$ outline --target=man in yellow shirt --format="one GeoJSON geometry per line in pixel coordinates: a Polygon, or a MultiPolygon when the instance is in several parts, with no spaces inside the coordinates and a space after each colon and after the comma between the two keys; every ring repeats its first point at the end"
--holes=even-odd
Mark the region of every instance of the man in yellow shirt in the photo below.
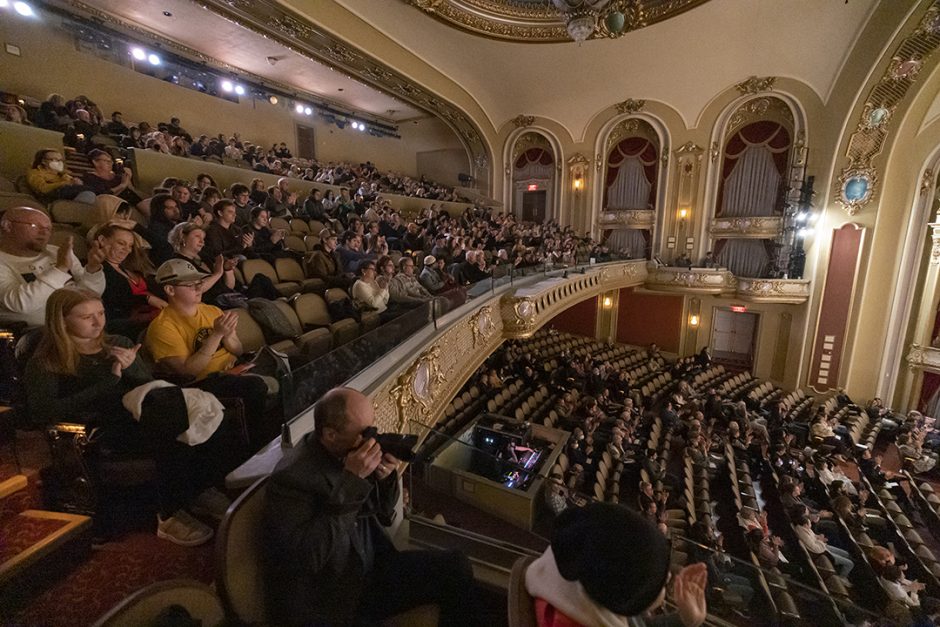
{"type": "Polygon", "coordinates": [[[164,287],[168,304],[148,327],[144,344],[156,363],[158,371],[179,376],[196,378],[193,386],[211,392],[219,397],[240,398],[244,401],[248,425],[253,446],[259,447],[277,435],[279,428],[278,423],[267,425],[264,415],[267,387],[262,378],[251,375],[234,375],[229,372],[236,360],[244,351],[236,332],[238,317],[234,311],[223,311],[213,306],[201,303],[204,281],[208,276],[183,259],[171,259],[157,268],[156,281],[164,287]]]}

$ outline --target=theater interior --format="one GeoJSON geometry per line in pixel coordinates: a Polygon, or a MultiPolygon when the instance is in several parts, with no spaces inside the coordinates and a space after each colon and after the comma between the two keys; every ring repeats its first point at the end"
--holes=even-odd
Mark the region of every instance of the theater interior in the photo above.
{"type": "MultiPolygon", "coordinates": [[[[0,326],[0,623],[11,625],[146,625],[167,605],[181,604],[204,624],[266,624],[260,520],[267,478],[284,455],[314,429],[313,405],[330,387],[352,387],[370,398],[379,432],[416,435],[414,460],[399,467],[405,494],[390,533],[399,547],[460,549],[470,558],[480,593],[480,625],[535,625],[524,569],[549,546],[558,493],[568,508],[599,500],[639,510],[668,535],[672,573],[695,561],[718,565],[706,591],[709,625],[881,625],[929,620],[940,593],[940,501],[933,422],[940,406],[940,0],[0,0],[0,211],[26,206],[49,214],[52,245],[73,238],[79,260],[89,253],[88,204],[39,197],[25,184],[38,149],[61,151],[73,175],[91,170],[90,149],[102,149],[130,168],[144,204],[169,176],[191,184],[207,173],[225,197],[236,183],[276,187],[282,175],[299,199],[360,184],[316,178],[316,173],[370,164],[388,180],[421,183],[379,191],[381,200],[406,223],[428,224],[436,216],[512,216],[524,260],[506,267],[486,245],[487,278],[465,286],[465,300],[444,310],[430,302],[391,318],[343,318],[327,307],[330,290],[301,263],[292,277],[278,264],[250,267],[271,277],[297,330],[275,340],[242,309],[237,334],[249,351],[268,345],[291,354],[291,370],[278,376],[276,436],[226,476],[225,492],[234,502],[206,545],[179,547],[155,536],[150,460],[107,458],[87,425],[31,423],[22,402],[23,366],[15,350],[22,328],[0,326]],[[239,158],[175,153],[165,145],[126,144],[101,126],[88,138],[79,126],[49,129],[36,121],[51,93],[95,103],[105,122],[118,110],[127,125],[176,120],[194,138],[238,137],[261,148],[286,143],[283,172],[239,158]],[[851,556],[851,574],[804,542],[787,501],[794,481],[826,521],[825,540],[851,556]],[[894,582],[871,555],[881,545],[888,547],[921,594],[894,596],[894,582]],[[768,565],[749,534],[751,512],[758,512],[766,538],[780,538],[780,564],[768,565]],[[541,224],[570,228],[571,250],[542,258],[541,224]],[[326,320],[309,324],[300,310],[298,292],[318,294],[326,320]],[[661,511],[648,511],[644,485],[653,485],[661,511]],[[846,515],[835,503],[841,496],[858,510],[846,515]]],[[[343,231],[347,215],[311,220],[283,219],[286,246],[304,260],[321,247],[320,228],[343,231]]],[[[437,625],[436,608],[423,606],[384,624],[437,625]]],[[[428,248],[396,250],[393,259],[412,256],[420,274],[428,248]]],[[[249,282],[249,258],[238,270],[249,282]]]]}

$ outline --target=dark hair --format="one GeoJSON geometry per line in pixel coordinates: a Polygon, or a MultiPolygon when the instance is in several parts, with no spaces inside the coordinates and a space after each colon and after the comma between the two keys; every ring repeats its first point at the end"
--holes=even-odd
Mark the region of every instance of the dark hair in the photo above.
{"type": "Polygon", "coordinates": [[[231,186],[230,190],[233,198],[245,193],[250,193],[251,190],[245,185],[240,183],[236,183],[231,186]]]}
{"type": "Polygon", "coordinates": [[[220,216],[226,207],[231,206],[235,206],[234,200],[228,199],[223,198],[215,203],[212,207],[212,211],[215,216],[220,216]]]}
{"type": "Polygon", "coordinates": [[[45,159],[46,154],[53,152],[58,152],[58,150],[51,148],[44,148],[37,151],[34,156],[32,167],[33,169],[37,168],[41,165],[45,159]]]}
{"type": "Polygon", "coordinates": [[[104,150],[98,149],[94,149],[89,152],[87,156],[90,161],[94,161],[101,156],[106,156],[111,158],[110,154],[104,150]]]}
{"type": "Polygon", "coordinates": [[[258,217],[262,212],[266,212],[269,210],[263,206],[258,205],[252,208],[250,212],[250,220],[253,221],[258,218],[258,217]]]}
{"type": "Polygon", "coordinates": [[[119,111],[113,111],[111,115],[112,119],[115,115],[121,115],[123,114],[119,111]]]}
{"type": "Polygon", "coordinates": [[[169,201],[177,202],[170,195],[161,193],[156,195],[151,198],[150,205],[151,220],[155,220],[163,222],[168,222],[165,212],[166,203],[169,201]]]}
{"type": "Polygon", "coordinates": [[[222,194],[215,186],[211,186],[204,189],[201,194],[199,200],[201,202],[205,202],[208,198],[210,196],[214,194],[221,198],[222,194]]]}
{"type": "Polygon", "coordinates": [[[203,178],[208,178],[210,182],[212,187],[218,187],[214,180],[212,176],[206,173],[200,173],[196,175],[195,179],[197,183],[203,178]]]}

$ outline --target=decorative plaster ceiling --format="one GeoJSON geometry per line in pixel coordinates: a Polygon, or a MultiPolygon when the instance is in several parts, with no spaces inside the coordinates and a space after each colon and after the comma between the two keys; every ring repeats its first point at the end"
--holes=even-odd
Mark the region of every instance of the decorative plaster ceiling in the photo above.
{"type": "MultiPolygon", "coordinates": [[[[561,15],[550,0],[400,0],[451,26],[478,35],[499,39],[535,43],[572,42],[561,15]]],[[[601,12],[597,30],[591,38],[615,37],[663,21],[708,1],[704,0],[615,0],[601,12]],[[623,28],[615,34],[608,30],[603,18],[608,9],[615,9],[624,16],[623,28]]]]}

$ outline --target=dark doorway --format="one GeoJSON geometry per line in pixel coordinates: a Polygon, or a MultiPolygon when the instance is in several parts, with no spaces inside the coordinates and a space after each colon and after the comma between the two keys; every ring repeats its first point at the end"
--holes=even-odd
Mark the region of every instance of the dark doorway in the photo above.
{"type": "Polygon", "coordinates": [[[315,157],[315,130],[311,127],[297,125],[297,156],[300,158],[313,160],[315,157]]]}
{"type": "Polygon", "coordinates": [[[540,224],[545,221],[546,207],[547,191],[544,190],[540,191],[523,192],[522,207],[522,220],[535,222],[540,224]]]}

